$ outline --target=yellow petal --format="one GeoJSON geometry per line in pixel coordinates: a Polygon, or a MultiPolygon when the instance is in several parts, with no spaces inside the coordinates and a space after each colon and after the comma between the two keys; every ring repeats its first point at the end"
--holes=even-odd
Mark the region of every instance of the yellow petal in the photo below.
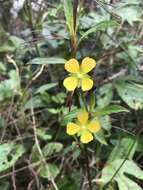
{"type": "Polygon", "coordinates": [[[79,126],[74,123],[68,123],[67,126],[67,130],[66,131],[68,135],[74,135],[79,132],[80,128],[79,126]]]}
{"type": "Polygon", "coordinates": [[[78,79],[75,77],[68,77],[64,79],[63,84],[65,88],[69,91],[74,91],[78,84],[78,79]]]}
{"type": "Polygon", "coordinates": [[[77,117],[79,122],[83,125],[87,123],[89,115],[88,116],[88,112],[84,111],[83,111],[79,113],[77,117]]]}
{"type": "Polygon", "coordinates": [[[77,60],[73,58],[71,59],[65,63],[65,68],[68,72],[73,73],[78,73],[79,71],[79,64],[77,60]]]}
{"type": "Polygon", "coordinates": [[[80,140],[82,143],[87,143],[93,140],[93,135],[89,132],[85,132],[81,135],[80,140]]]}
{"type": "Polygon", "coordinates": [[[82,60],[81,67],[82,73],[87,73],[91,71],[96,65],[96,61],[94,59],[87,57],[86,57],[82,60]]]}
{"type": "Polygon", "coordinates": [[[88,129],[92,132],[94,133],[98,132],[101,128],[100,122],[96,120],[97,121],[91,121],[88,125],[88,129]]]}
{"type": "Polygon", "coordinates": [[[93,86],[93,80],[92,80],[89,78],[83,78],[81,82],[81,87],[83,91],[87,91],[91,89],[93,86]]]}

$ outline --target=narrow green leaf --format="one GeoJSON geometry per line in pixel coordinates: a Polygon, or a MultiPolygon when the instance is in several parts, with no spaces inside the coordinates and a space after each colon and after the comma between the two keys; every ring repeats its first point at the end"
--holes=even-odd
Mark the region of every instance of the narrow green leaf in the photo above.
{"type": "Polygon", "coordinates": [[[74,25],[73,14],[73,9],[72,0],[64,0],[64,11],[66,19],[66,22],[68,27],[71,33],[74,29],[74,25]]]}
{"type": "Polygon", "coordinates": [[[119,25],[117,22],[113,21],[110,21],[106,20],[108,21],[103,21],[97,24],[88,30],[83,34],[79,40],[79,42],[77,43],[79,43],[86,37],[90,34],[94,32],[104,30],[109,27],[115,27],[119,25]]]}
{"type": "Polygon", "coordinates": [[[103,108],[97,108],[94,113],[95,116],[99,116],[106,115],[114,113],[125,112],[129,112],[129,110],[121,106],[117,105],[111,105],[107,106],[103,108]]]}
{"type": "Polygon", "coordinates": [[[58,83],[51,83],[43,85],[36,90],[35,94],[41,93],[39,94],[41,94],[50,89],[58,85],[56,84],[58,83]]]}
{"type": "Polygon", "coordinates": [[[53,57],[47,58],[43,58],[37,57],[39,58],[35,58],[30,61],[29,64],[36,64],[40,65],[55,64],[65,64],[66,60],[62,58],[53,57]]]}

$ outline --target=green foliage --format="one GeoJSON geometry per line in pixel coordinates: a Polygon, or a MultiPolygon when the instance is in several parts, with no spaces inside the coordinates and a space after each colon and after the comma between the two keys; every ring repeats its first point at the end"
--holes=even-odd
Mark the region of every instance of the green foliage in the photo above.
{"type": "Polygon", "coordinates": [[[60,183],[58,184],[59,186],[59,190],[67,189],[68,187],[68,190],[78,189],[76,188],[78,188],[76,182],[75,184],[75,180],[67,177],[63,179],[62,179],[60,183]]]}
{"type": "Polygon", "coordinates": [[[0,27],[0,43],[1,41],[0,49],[0,53],[11,52],[12,52],[16,49],[15,48],[11,40],[10,39],[10,35],[7,33],[6,32],[2,27],[1,25],[0,27]]]}
{"type": "Polygon", "coordinates": [[[99,88],[98,92],[97,101],[97,105],[100,107],[104,107],[110,104],[112,100],[113,96],[113,88],[111,83],[107,84],[106,84],[99,88]]]}
{"type": "Polygon", "coordinates": [[[53,190],[57,189],[62,190],[80,190],[88,189],[89,184],[87,176],[87,161],[88,159],[93,190],[139,190],[143,189],[143,162],[142,164],[143,152],[142,122],[143,114],[143,68],[142,61],[143,56],[142,21],[143,17],[142,8],[143,4],[141,0],[115,0],[111,2],[103,0],[85,1],[63,0],[49,1],[45,0],[41,1],[28,0],[23,1],[1,1],[0,10],[0,190],[11,190],[15,184],[16,189],[32,189],[53,190]],[[94,84],[93,88],[87,92],[77,89],[73,92],[67,92],[63,86],[63,81],[67,74],[63,65],[73,56],[73,48],[77,49],[75,57],[80,63],[83,58],[88,56],[95,59],[97,63],[96,68],[88,73],[93,80],[94,84]],[[94,140],[86,145],[87,151],[85,155],[85,146],[79,142],[79,136],[75,136],[71,137],[66,134],[66,125],[70,122],[77,122],[77,116],[81,110],[87,110],[89,113],[89,120],[93,119],[98,120],[101,126],[101,130],[94,134],[94,140]],[[75,7],[78,1],[77,13],[75,7]]]}
{"type": "Polygon", "coordinates": [[[43,151],[44,156],[50,156],[61,151],[63,149],[63,145],[60,143],[54,143],[56,142],[52,143],[53,142],[49,143],[48,144],[44,146],[43,151]]]}
{"type": "MultiPolygon", "coordinates": [[[[48,163],[45,165],[44,157],[45,159],[46,157],[50,158],[50,156],[54,156],[55,154],[60,152],[63,148],[63,145],[60,143],[52,142],[50,142],[46,144],[42,149],[42,156],[40,153],[36,144],[34,144],[30,157],[31,161],[33,162],[37,162],[41,161],[41,164],[38,166],[37,171],[38,175],[43,178],[52,179],[50,178],[55,178],[60,172],[59,168],[55,164],[49,163],[48,163]]],[[[44,138],[44,140],[48,140],[46,139],[44,138]]]]}
{"type": "MultiPolygon", "coordinates": [[[[143,179],[143,172],[133,161],[127,160],[125,162],[119,171],[114,178],[114,179],[118,184],[119,190],[128,190],[128,189],[132,190],[136,189],[137,190],[141,190],[142,188],[136,183],[128,177],[127,178],[125,174],[130,174],[130,175],[140,179],[143,179]]],[[[105,184],[109,182],[112,177],[119,167],[120,167],[124,160],[122,159],[117,159],[119,160],[115,160],[108,164],[102,171],[101,181],[105,184]]]]}
{"type": "Polygon", "coordinates": [[[8,181],[4,181],[0,183],[0,190],[8,190],[10,186],[9,182],[8,181]]]}
{"type": "Polygon", "coordinates": [[[25,148],[21,145],[16,144],[12,143],[4,143],[6,144],[1,144],[0,147],[0,156],[1,154],[0,161],[0,172],[4,171],[12,167],[23,154],[25,152],[25,148]]]}
{"type": "Polygon", "coordinates": [[[112,126],[111,123],[111,119],[109,115],[106,115],[98,118],[100,118],[101,127],[102,125],[103,129],[108,130],[106,131],[110,131],[112,126]]]}
{"type": "Polygon", "coordinates": [[[139,21],[141,20],[142,12],[140,7],[135,5],[134,6],[132,5],[128,6],[130,5],[125,5],[123,6],[118,7],[114,10],[114,14],[115,13],[121,17],[124,23],[124,21],[126,21],[131,25],[133,26],[133,22],[139,21]]]}
{"type": "Polygon", "coordinates": [[[64,59],[55,57],[51,57],[49,58],[36,58],[31,60],[30,64],[36,64],[40,65],[43,64],[41,65],[54,64],[63,64],[67,61],[64,59]]]}
{"type": "Polygon", "coordinates": [[[116,88],[120,97],[128,104],[131,108],[136,110],[141,109],[143,108],[143,85],[131,82],[123,81],[124,80],[119,80],[116,84],[116,88]]]}
{"type": "Polygon", "coordinates": [[[38,137],[45,141],[49,140],[53,137],[51,135],[46,133],[46,130],[45,130],[41,128],[38,129],[37,127],[36,132],[38,137]]]}
{"type": "Polygon", "coordinates": [[[60,172],[58,167],[56,165],[52,164],[47,164],[45,165],[41,165],[38,171],[38,174],[40,177],[50,179],[51,178],[55,178],[59,173],[60,172]]]}
{"type": "Polygon", "coordinates": [[[117,159],[125,159],[127,155],[128,151],[129,152],[128,159],[132,159],[134,155],[137,148],[137,146],[138,142],[132,137],[125,137],[121,139],[117,142],[117,144],[113,149],[108,159],[108,161],[109,163],[117,159]]]}
{"type": "Polygon", "coordinates": [[[9,79],[5,80],[4,81],[0,83],[0,100],[1,102],[6,99],[13,97],[15,95],[20,94],[20,80],[18,75],[16,71],[14,70],[12,70],[8,73],[9,79]]]}
{"type": "Polygon", "coordinates": [[[90,34],[94,32],[101,31],[107,29],[109,27],[114,27],[118,25],[115,21],[110,21],[106,20],[108,21],[103,21],[97,24],[84,33],[79,40],[79,43],[86,37],[90,34]]]}
{"type": "Polygon", "coordinates": [[[99,108],[95,109],[94,115],[97,116],[108,115],[109,114],[123,112],[129,112],[129,110],[121,106],[117,105],[111,105],[101,108],[99,108]]]}
{"type": "Polygon", "coordinates": [[[105,137],[105,136],[102,130],[98,131],[100,132],[94,134],[95,137],[101,144],[106,145],[107,145],[107,143],[105,137]]]}
{"type": "Polygon", "coordinates": [[[36,90],[35,94],[39,94],[38,93],[42,94],[46,91],[47,91],[56,86],[57,86],[57,83],[48,83],[50,84],[46,84],[41,86],[36,90]]]}
{"type": "Polygon", "coordinates": [[[63,4],[64,2],[64,11],[66,19],[66,22],[69,29],[71,35],[73,35],[74,31],[74,23],[73,14],[73,10],[72,1],[70,0],[64,0],[63,4]]]}

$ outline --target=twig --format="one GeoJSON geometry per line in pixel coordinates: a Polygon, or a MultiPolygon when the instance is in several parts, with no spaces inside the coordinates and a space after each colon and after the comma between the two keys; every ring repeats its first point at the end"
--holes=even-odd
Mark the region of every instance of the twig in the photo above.
{"type": "MultiPolygon", "coordinates": [[[[28,169],[29,166],[25,166],[23,167],[22,167],[18,169],[13,172],[10,172],[6,174],[0,176],[0,180],[1,179],[8,177],[12,175],[12,173],[16,173],[15,174],[25,170],[28,169]]],[[[35,167],[39,165],[40,163],[41,165],[41,161],[39,161],[31,164],[33,165],[31,166],[35,167]]]]}
{"type": "Polygon", "coordinates": [[[20,78],[19,69],[15,61],[12,57],[13,56],[11,56],[8,54],[6,54],[6,58],[9,63],[13,64],[14,67],[16,71],[17,77],[20,78]]]}
{"type": "MultiPolygon", "coordinates": [[[[40,154],[43,159],[44,157],[42,151],[40,147],[40,146],[37,135],[36,123],[35,114],[34,116],[34,111],[32,103],[31,104],[31,113],[32,117],[33,129],[34,133],[35,143],[39,152],[39,154],[40,154]]],[[[32,101],[31,100],[31,102],[32,102],[32,101]]]]}
{"type": "Polygon", "coordinates": [[[42,65],[38,72],[36,74],[32,79],[32,81],[35,81],[42,73],[44,69],[45,65],[42,65]]]}
{"type": "MultiPolygon", "coordinates": [[[[34,112],[34,115],[38,114],[45,111],[48,111],[49,108],[44,108],[44,109],[34,112]]],[[[9,126],[13,124],[18,122],[18,119],[14,119],[14,120],[8,123],[7,126],[9,126]]],[[[32,116],[31,113],[29,114],[28,114],[24,117],[28,118],[32,116]]]]}
{"type": "MultiPolygon", "coordinates": [[[[43,164],[46,165],[47,164],[44,157],[42,150],[41,150],[37,135],[36,123],[35,114],[34,116],[34,111],[32,103],[31,104],[31,112],[32,118],[33,128],[34,132],[35,142],[36,145],[40,155],[41,155],[43,164]]],[[[55,182],[53,177],[51,176],[50,171],[48,167],[48,164],[47,166],[48,173],[49,175],[49,179],[52,183],[52,184],[55,189],[56,190],[58,190],[58,188],[55,182]]]]}
{"type": "MultiPolygon", "coordinates": [[[[82,176],[82,177],[80,185],[80,190],[83,190],[85,185],[85,181],[84,183],[85,180],[85,176],[82,176]]],[[[87,183],[88,185],[88,180],[87,183]]]]}
{"type": "Polygon", "coordinates": [[[136,135],[131,132],[127,130],[116,126],[111,126],[114,128],[122,131],[133,136],[134,136],[136,135]]]}
{"type": "MultiPolygon", "coordinates": [[[[12,112],[12,109],[14,101],[14,96],[12,96],[10,106],[9,104],[9,109],[7,115],[7,122],[12,112]]],[[[5,136],[6,130],[7,130],[7,126],[8,125],[4,126],[2,134],[0,140],[0,144],[1,144],[5,136]]]]}
{"type": "MultiPolygon", "coordinates": [[[[102,84],[104,84],[110,82],[119,77],[123,75],[125,75],[128,70],[126,67],[125,69],[123,69],[116,73],[111,76],[110,76],[104,80],[103,79],[102,84]]],[[[138,67],[138,71],[143,72],[143,66],[141,65],[139,66],[138,67]]]]}
{"type": "MultiPolygon", "coordinates": [[[[28,138],[34,138],[34,135],[29,135],[25,136],[16,136],[14,140],[10,141],[13,142],[21,141],[28,138]]],[[[3,140],[0,144],[1,146],[1,144],[9,142],[9,139],[5,140],[3,140]]]]}
{"type": "Polygon", "coordinates": [[[13,166],[12,179],[13,190],[17,190],[16,186],[15,173],[15,166],[13,166]]]}
{"type": "MultiPolygon", "coordinates": [[[[47,161],[51,159],[49,158],[44,159],[46,158],[39,160],[41,161],[33,162],[31,165],[30,163],[31,167],[36,167],[40,165],[43,161],[47,161]]],[[[29,168],[29,164],[28,166],[25,166],[18,169],[14,171],[15,174],[25,170],[29,168]]],[[[9,173],[2,175],[0,175],[0,179],[1,179],[11,176],[13,172],[9,172],[9,173]]],[[[53,156],[53,158],[54,158],[54,157],[53,156]]]]}
{"type": "Polygon", "coordinates": [[[27,164],[28,163],[30,171],[31,171],[35,178],[36,183],[37,187],[37,189],[40,189],[40,183],[36,172],[32,166],[31,162],[29,161],[31,160],[26,159],[27,164]]]}
{"type": "Polygon", "coordinates": [[[111,76],[110,76],[104,80],[103,79],[103,84],[106,83],[107,83],[115,79],[120,76],[124,75],[127,71],[127,69],[122,69],[122,70],[117,73],[116,73],[111,76]]]}
{"type": "Polygon", "coordinates": [[[34,179],[32,179],[28,185],[27,190],[32,190],[32,186],[34,182],[34,179]]]}

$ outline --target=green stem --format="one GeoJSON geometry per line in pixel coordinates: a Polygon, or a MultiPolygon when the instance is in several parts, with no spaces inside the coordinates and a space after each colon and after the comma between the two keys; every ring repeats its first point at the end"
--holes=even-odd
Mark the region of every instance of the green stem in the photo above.
{"type": "Polygon", "coordinates": [[[99,171],[99,165],[100,155],[102,148],[102,144],[101,144],[97,142],[97,147],[96,148],[97,150],[95,156],[96,160],[96,164],[97,168],[96,169],[98,173],[99,171]]]}
{"type": "Polygon", "coordinates": [[[77,25],[77,12],[78,4],[78,0],[73,0],[73,19],[74,27],[74,31],[76,31],[77,25]]]}
{"type": "Polygon", "coordinates": [[[88,154],[87,146],[85,144],[84,146],[85,157],[86,165],[86,170],[88,181],[89,186],[89,190],[92,190],[92,183],[90,171],[89,161],[88,154]]]}
{"type": "Polygon", "coordinates": [[[78,4],[78,0],[73,0],[73,26],[72,31],[70,31],[71,46],[71,53],[73,58],[75,58],[76,57],[77,45],[76,31],[77,29],[77,15],[78,17],[77,12],[78,4]]]}
{"type": "Polygon", "coordinates": [[[76,34],[74,33],[75,34],[71,35],[71,53],[73,58],[77,57],[76,56],[77,46],[76,34]]]}
{"type": "MultiPolygon", "coordinates": [[[[28,12],[29,20],[29,24],[30,26],[33,39],[35,42],[37,39],[37,35],[35,31],[35,27],[33,21],[32,11],[31,4],[31,0],[28,0],[26,1],[27,5],[26,3],[28,12]]],[[[40,57],[40,52],[39,48],[37,44],[35,44],[35,47],[37,55],[40,57]]]]}

